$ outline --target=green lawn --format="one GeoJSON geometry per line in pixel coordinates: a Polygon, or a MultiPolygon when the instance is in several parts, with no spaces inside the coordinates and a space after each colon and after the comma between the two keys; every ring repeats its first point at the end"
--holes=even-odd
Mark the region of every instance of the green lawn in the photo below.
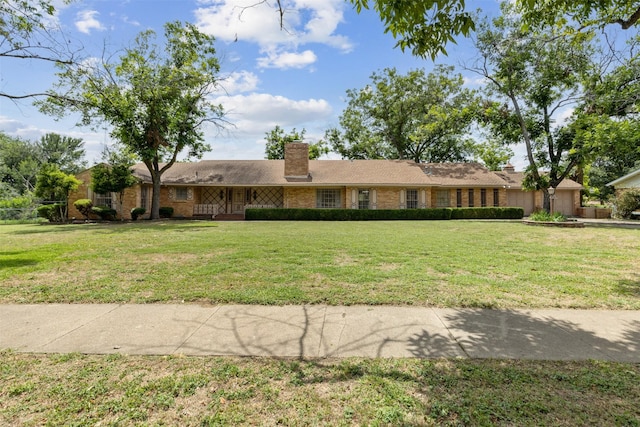
{"type": "MultiPolygon", "coordinates": [[[[640,230],[610,229],[570,229],[530,227],[518,223],[470,221],[404,222],[249,222],[227,223],[169,221],[95,225],[0,225],[0,302],[187,302],[375,304],[410,304],[449,307],[562,307],[640,309],[640,230]]],[[[498,360],[334,359],[310,361],[224,357],[157,357],[110,355],[36,355],[0,351],[0,425],[183,425],[187,426],[254,425],[640,425],[640,365],[591,361],[563,362],[498,360]]]]}
{"type": "Polygon", "coordinates": [[[0,424],[29,426],[52,425],[170,425],[191,426],[236,425],[505,425],[638,425],[640,421],[640,365],[597,362],[544,362],[477,360],[352,359],[309,362],[271,359],[227,358],[54,355],[24,355],[0,352],[0,424]]]}
{"type": "Polygon", "coordinates": [[[600,228],[570,229],[525,226],[516,222],[447,221],[395,222],[208,222],[169,221],[149,223],[58,225],[0,225],[0,303],[74,302],[107,303],[194,302],[278,304],[324,303],[336,305],[349,304],[407,304],[446,307],[550,307],[640,309],[640,230],[600,228]]]}

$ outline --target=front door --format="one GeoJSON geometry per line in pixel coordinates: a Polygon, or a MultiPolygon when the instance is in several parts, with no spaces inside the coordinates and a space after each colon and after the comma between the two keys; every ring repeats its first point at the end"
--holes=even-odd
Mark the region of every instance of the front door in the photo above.
{"type": "Polygon", "coordinates": [[[230,191],[232,191],[232,214],[244,214],[245,196],[245,192],[244,188],[234,188],[230,191]]]}

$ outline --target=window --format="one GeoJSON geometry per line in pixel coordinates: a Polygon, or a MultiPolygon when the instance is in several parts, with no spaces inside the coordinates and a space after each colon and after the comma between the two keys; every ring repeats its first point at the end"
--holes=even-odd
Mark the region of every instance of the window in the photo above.
{"type": "Polygon", "coordinates": [[[487,198],[486,189],[482,188],[484,189],[481,189],[481,207],[486,207],[487,205],[487,198]]]}
{"type": "Polygon", "coordinates": [[[449,191],[447,190],[440,190],[436,191],[436,207],[449,207],[450,200],[449,199],[449,191]]]}
{"type": "Polygon", "coordinates": [[[473,189],[469,189],[468,192],[468,207],[474,207],[474,191],[473,189]]]}
{"type": "Polygon", "coordinates": [[[150,209],[149,198],[149,187],[145,186],[141,186],[141,196],[140,207],[142,207],[146,209],[150,209]]]}
{"type": "Polygon", "coordinates": [[[175,190],[175,200],[179,201],[183,201],[188,200],[188,188],[186,187],[176,187],[175,190]]]}
{"type": "Polygon", "coordinates": [[[94,205],[97,206],[106,206],[111,208],[112,206],[112,193],[101,194],[99,193],[95,193],[94,196],[94,205]]]}
{"type": "Polygon", "coordinates": [[[499,191],[496,187],[496,189],[493,189],[493,206],[495,207],[499,207],[499,191]]]}
{"type": "Polygon", "coordinates": [[[367,189],[359,189],[358,192],[358,209],[369,209],[369,190],[367,189]]]}
{"type": "Polygon", "coordinates": [[[406,208],[409,209],[417,209],[418,207],[418,190],[414,189],[410,189],[406,190],[406,208]]]}
{"type": "Polygon", "coordinates": [[[317,195],[316,208],[341,208],[341,189],[317,189],[317,195]]]}
{"type": "Polygon", "coordinates": [[[458,208],[462,207],[462,189],[457,189],[456,192],[456,205],[458,208]]]}

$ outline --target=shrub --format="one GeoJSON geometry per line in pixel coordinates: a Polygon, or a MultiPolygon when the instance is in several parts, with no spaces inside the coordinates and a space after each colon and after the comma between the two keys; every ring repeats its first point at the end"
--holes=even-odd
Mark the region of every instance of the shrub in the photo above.
{"type": "Polygon", "coordinates": [[[18,220],[33,219],[37,213],[35,210],[33,197],[28,196],[19,196],[4,200],[0,200],[0,220],[18,220]]]}
{"type": "Polygon", "coordinates": [[[640,210],[640,189],[629,189],[623,191],[615,198],[614,205],[616,208],[616,216],[623,218],[631,218],[631,213],[637,210],[640,210]]]}
{"type": "Polygon", "coordinates": [[[245,214],[245,220],[285,220],[318,221],[353,221],[376,220],[442,220],[450,218],[451,210],[447,208],[429,209],[393,210],[367,210],[345,209],[281,209],[246,209],[245,214]]]}
{"type": "Polygon", "coordinates": [[[146,210],[145,208],[140,207],[136,207],[131,209],[131,217],[133,221],[136,221],[138,218],[139,217],[145,214],[146,210]]]}
{"type": "Polygon", "coordinates": [[[567,218],[563,214],[559,212],[555,212],[552,214],[543,210],[533,212],[529,217],[529,220],[539,222],[563,222],[567,220],[567,218]]]}
{"type": "Polygon", "coordinates": [[[522,219],[524,215],[524,209],[517,207],[474,207],[470,208],[452,208],[451,219],[522,219]]]}
{"type": "Polygon", "coordinates": [[[63,222],[63,215],[62,213],[65,206],[64,204],[55,203],[57,204],[40,205],[37,209],[38,216],[46,219],[52,222],[63,222]]]}
{"type": "Polygon", "coordinates": [[[460,219],[521,219],[524,215],[524,210],[520,208],[492,208],[464,208],[458,209],[446,208],[378,210],[336,209],[246,209],[245,213],[245,220],[301,220],[324,221],[353,221],[376,220],[437,220],[460,219]]]}
{"type": "Polygon", "coordinates": [[[159,214],[160,218],[171,218],[173,215],[174,211],[173,207],[160,207],[159,210],[159,214]]]}
{"type": "Polygon", "coordinates": [[[91,211],[100,217],[100,219],[105,220],[112,221],[110,220],[115,220],[117,214],[116,210],[106,206],[96,206],[92,207],[91,211]]]}
{"type": "Polygon", "coordinates": [[[92,201],[89,199],[79,199],[74,202],[74,207],[86,218],[84,219],[88,219],[92,209],[93,205],[92,201]]]}

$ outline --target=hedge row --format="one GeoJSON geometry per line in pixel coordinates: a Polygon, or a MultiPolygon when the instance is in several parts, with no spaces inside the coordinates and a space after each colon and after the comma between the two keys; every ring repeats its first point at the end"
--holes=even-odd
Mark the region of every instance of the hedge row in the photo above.
{"type": "Polygon", "coordinates": [[[248,208],[245,212],[245,220],[272,220],[325,221],[354,221],[377,220],[438,220],[461,219],[521,219],[524,215],[523,208],[499,208],[491,207],[489,208],[441,208],[419,209],[373,210],[341,209],[254,209],[248,208]]]}

